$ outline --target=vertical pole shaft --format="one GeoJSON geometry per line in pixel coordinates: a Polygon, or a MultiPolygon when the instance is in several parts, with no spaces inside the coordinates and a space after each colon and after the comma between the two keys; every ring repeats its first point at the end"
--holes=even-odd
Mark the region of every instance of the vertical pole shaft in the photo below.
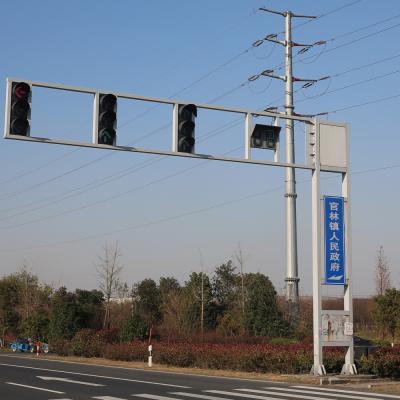
{"type": "MultiPolygon", "coordinates": [[[[298,284],[299,280],[298,275],[297,244],[296,201],[295,168],[286,168],[285,172],[286,226],[286,298],[290,306],[291,320],[297,314],[298,300],[298,284]]],[[[292,64],[292,49],[291,26],[291,19],[292,15],[289,10],[285,16],[285,49],[286,81],[285,92],[285,115],[293,115],[294,108],[293,103],[293,87],[292,64]]],[[[288,119],[285,124],[286,134],[286,162],[291,163],[295,163],[294,140],[294,120],[288,119]]]]}
{"type": "MultiPolygon", "coordinates": [[[[345,254],[346,280],[346,284],[344,287],[344,310],[349,312],[349,322],[353,324],[353,311],[352,288],[352,276],[351,272],[352,266],[351,231],[351,212],[350,191],[349,172],[348,171],[342,174],[342,196],[346,199],[345,208],[345,247],[346,251],[345,254]]],[[[356,374],[357,372],[354,362],[354,346],[353,337],[351,337],[349,346],[346,353],[344,367],[343,365],[342,373],[347,374],[356,374]]],[[[347,167],[348,169],[348,161],[347,163],[347,167]]],[[[347,153],[348,155],[348,148],[347,153]]]]}
{"type": "Polygon", "coordinates": [[[203,269],[202,267],[201,278],[201,334],[203,337],[204,329],[204,274],[203,269]]]}
{"type": "Polygon", "coordinates": [[[325,370],[323,364],[323,357],[321,337],[320,331],[321,327],[321,311],[322,307],[321,294],[321,259],[322,255],[321,216],[321,200],[320,177],[319,136],[319,129],[315,120],[314,128],[315,130],[315,168],[312,173],[312,259],[313,303],[313,332],[314,360],[311,372],[315,375],[325,375],[325,370]]]}
{"type": "Polygon", "coordinates": [[[251,155],[251,145],[250,141],[251,137],[251,114],[247,113],[245,119],[245,159],[250,159],[251,155]]]}

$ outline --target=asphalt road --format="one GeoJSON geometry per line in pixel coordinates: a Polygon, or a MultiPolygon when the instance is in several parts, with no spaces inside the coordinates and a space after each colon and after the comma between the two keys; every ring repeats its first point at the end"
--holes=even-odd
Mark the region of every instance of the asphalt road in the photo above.
{"type": "Polygon", "coordinates": [[[138,400],[142,399],[159,400],[242,400],[246,399],[259,400],[320,400],[325,399],[336,400],[379,400],[400,399],[400,396],[378,394],[359,390],[344,390],[333,387],[306,386],[294,385],[272,382],[229,378],[213,377],[135,369],[101,366],[37,359],[29,355],[0,354],[0,400],[72,400],[89,399],[112,400],[138,400]]]}

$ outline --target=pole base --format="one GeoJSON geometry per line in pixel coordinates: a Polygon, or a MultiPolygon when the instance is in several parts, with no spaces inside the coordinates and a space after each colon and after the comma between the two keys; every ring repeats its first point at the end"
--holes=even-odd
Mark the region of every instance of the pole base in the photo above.
{"type": "Polygon", "coordinates": [[[311,375],[320,376],[326,375],[326,371],[324,365],[320,364],[321,365],[316,365],[314,364],[311,369],[310,372],[311,375]]]}
{"type": "Polygon", "coordinates": [[[342,368],[341,374],[348,375],[355,375],[357,374],[357,370],[355,364],[344,364],[342,368]]]}

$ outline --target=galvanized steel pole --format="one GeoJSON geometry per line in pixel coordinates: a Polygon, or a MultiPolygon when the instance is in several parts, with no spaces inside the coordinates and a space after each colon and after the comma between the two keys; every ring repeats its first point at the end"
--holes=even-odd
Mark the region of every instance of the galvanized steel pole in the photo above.
{"type": "MultiPolygon", "coordinates": [[[[286,299],[289,303],[291,318],[298,313],[294,311],[298,306],[299,298],[298,285],[299,281],[298,274],[297,236],[296,200],[297,196],[296,191],[295,168],[285,168],[285,194],[286,216],[286,277],[285,281],[286,285],[286,299]]],[[[291,23],[292,13],[288,10],[285,14],[285,65],[286,69],[285,78],[285,114],[292,117],[294,109],[293,100],[293,86],[292,63],[292,48],[291,23]]],[[[286,156],[286,162],[293,163],[295,159],[294,140],[294,124],[293,120],[286,120],[285,124],[286,134],[285,150],[286,156]]]]}

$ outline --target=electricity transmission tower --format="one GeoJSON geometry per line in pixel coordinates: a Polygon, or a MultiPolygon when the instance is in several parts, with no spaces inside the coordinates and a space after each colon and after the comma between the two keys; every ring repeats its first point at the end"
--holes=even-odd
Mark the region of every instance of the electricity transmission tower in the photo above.
{"type": "MultiPolygon", "coordinates": [[[[285,194],[286,216],[286,273],[285,284],[286,299],[289,305],[289,312],[292,323],[296,318],[299,301],[299,294],[298,285],[299,281],[298,272],[297,233],[296,200],[297,196],[296,191],[295,168],[287,167],[285,170],[285,194]]],[[[292,41],[292,18],[303,18],[312,19],[317,17],[311,16],[294,14],[290,11],[282,12],[260,7],[260,10],[285,17],[285,40],[282,41],[277,39],[277,35],[268,35],[264,40],[280,44],[285,47],[285,75],[281,76],[275,75],[273,70],[266,70],[261,74],[268,77],[279,79],[285,82],[285,115],[291,116],[296,114],[294,112],[293,89],[293,82],[303,82],[314,83],[318,80],[310,79],[297,78],[293,76],[292,65],[292,47],[299,46],[308,48],[314,45],[298,43],[292,41]]],[[[294,120],[288,119],[285,124],[286,146],[285,151],[286,163],[295,163],[294,134],[294,120]]]]}

